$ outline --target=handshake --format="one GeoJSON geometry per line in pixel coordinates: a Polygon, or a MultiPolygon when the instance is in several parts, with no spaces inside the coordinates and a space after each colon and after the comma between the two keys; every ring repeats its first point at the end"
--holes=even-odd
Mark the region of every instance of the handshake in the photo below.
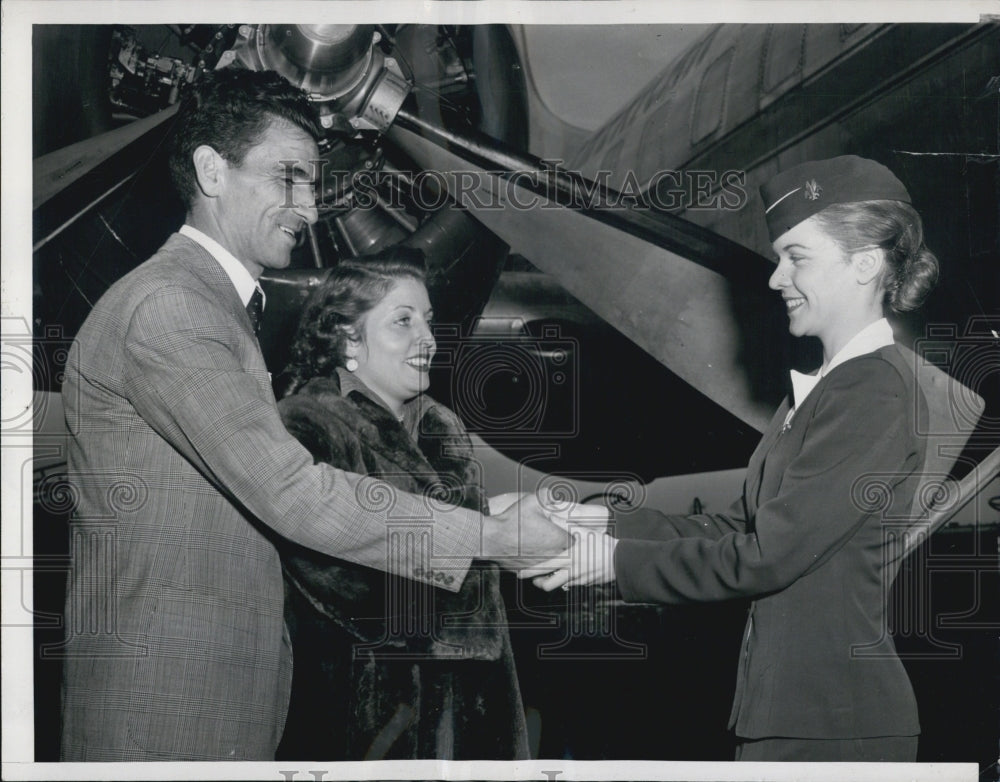
{"type": "Polygon", "coordinates": [[[535,585],[547,592],[555,589],[606,583],[615,580],[614,551],[617,540],[608,534],[609,509],[602,505],[587,505],[555,500],[547,494],[516,494],[511,493],[490,498],[490,515],[484,520],[483,533],[484,557],[495,561],[503,568],[517,572],[519,578],[532,578],[535,585]]]}

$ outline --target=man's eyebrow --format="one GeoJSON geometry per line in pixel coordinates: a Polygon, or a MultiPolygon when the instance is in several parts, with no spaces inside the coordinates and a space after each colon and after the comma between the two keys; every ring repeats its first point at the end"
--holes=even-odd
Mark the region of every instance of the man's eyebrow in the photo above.
{"type": "Polygon", "coordinates": [[[278,162],[276,169],[282,175],[291,175],[301,177],[309,180],[313,180],[315,176],[315,166],[307,166],[298,161],[284,160],[278,162]]]}
{"type": "Polygon", "coordinates": [[[797,248],[807,250],[805,249],[809,249],[804,245],[797,243],[793,243],[783,246],[781,250],[786,252],[792,249],[797,248]]]}

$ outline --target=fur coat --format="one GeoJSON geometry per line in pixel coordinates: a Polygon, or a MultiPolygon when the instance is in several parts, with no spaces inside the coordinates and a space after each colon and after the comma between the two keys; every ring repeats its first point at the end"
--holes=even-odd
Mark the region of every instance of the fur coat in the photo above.
{"type": "MultiPolygon", "coordinates": [[[[323,760],[400,759],[520,759],[528,757],[526,728],[496,565],[476,562],[457,593],[353,564],[289,544],[281,551],[287,586],[286,617],[293,640],[294,674],[290,711],[278,757],[323,760]]],[[[313,379],[278,405],[288,430],[308,448],[315,459],[352,472],[380,477],[402,491],[428,496],[429,513],[440,502],[486,511],[486,504],[470,439],[455,413],[425,396],[411,402],[407,414],[417,439],[353,376],[345,375],[345,394],[337,376],[313,379]]],[[[371,502],[386,502],[385,496],[371,496],[371,502]]]]}

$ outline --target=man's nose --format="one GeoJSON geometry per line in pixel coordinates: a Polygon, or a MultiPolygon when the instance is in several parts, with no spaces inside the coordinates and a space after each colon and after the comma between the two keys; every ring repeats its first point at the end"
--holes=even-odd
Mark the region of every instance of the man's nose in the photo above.
{"type": "Polygon", "coordinates": [[[312,185],[303,185],[295,189],[294,206],[294,211],[305,222],[310,225],[315,224],[318,219],[318,209],[316,203],[315,190],[312,185]]]}

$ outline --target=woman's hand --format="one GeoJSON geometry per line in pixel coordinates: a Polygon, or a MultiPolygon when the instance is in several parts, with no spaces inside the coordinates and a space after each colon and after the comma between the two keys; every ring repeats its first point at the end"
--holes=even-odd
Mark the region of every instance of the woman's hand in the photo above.
{"type": "Polygon", "coordinates": [[[607,534],[609,511],[604,505],[582,505],[569,504],[550,510],[549,519],[567,529],[572,537],[571,547],[554,558],[520,571],[519,578],[533,577],[533,583],[547,592],[559,587],[567,589],[571,586],[586,586],[611,582],[615,579],[614,562],[614,550],[618,540],[607,534]]]}
{"type": "MultiPolygon", "coordinates": [[[[548,568],[558,568],[547,574],[534,577],[532,583],[545,591],[550,591],[558,587],[566,589],[572,586],[588,586],[607,583],[615,580],[614,559],[614,551],[618,541],[605,533],[573,532],[574,541],[572,546],[563,554],[532,569],[536,571],[548,568]]],[[[522,577],[531,573],[521,572],[522,577]]]]}

